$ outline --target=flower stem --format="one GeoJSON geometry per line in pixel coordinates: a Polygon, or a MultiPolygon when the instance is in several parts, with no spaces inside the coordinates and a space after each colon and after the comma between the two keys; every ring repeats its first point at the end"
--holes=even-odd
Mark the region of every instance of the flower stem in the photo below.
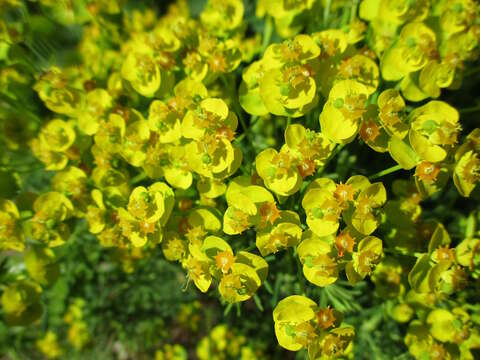
{"type": "Polygon", "coordinates": [[[331,0],[327,0],[325,6],[323,14],[323,22],[324,28],[325,28],[329,27],[327,25],[329,19],[331,4],[331,0]]]}
{"type": "Polygon", "coordinates": [[[480,71],[480,66],[476,66],[478,67],[475,67],[468,69],[463,72],[463,77],[465,78],[470,76],[480,71]]]}
{"type": "Polygon", "coordinates": [[[318,173],[323,173],[323,172],[333,158],[343,149],[345,145],[343,144],[339,144],[341,145],[337,145],[332,152],[325,162],[323,166],[318,170],[318,173]]]}
{"type": "Polygon", "coordinates": [[[296,248],[294,248],[293,255],[296,261],[297,267],[297,276],[300,281],[299,282],[302,295],[306,295],[306,291],[304,275],[303,274],[302,265],[299,258],[296,248]]]}
{"type": "Polygon", "coordinates": [[[474,113],[475,112],[480,111],[480,104],[477,105],[472,107],[461,109],[459,109],[459,113],[462,114],[474,113]]]}
{"type": "Polygon", "coordinates": [[[146,179],[147,177],[146,173],[144,172],[141,173],[137,175],[132,178],[131,179],[129,183],[130,185],[134,185],[146,179]]]}
{"type": "Polygon", "coordinates": [[[270,43],[273,30],[273,24],[271,16],[267,16],[265,21],[263,34],[262,47],[262,52],[263,54],[270,43]]]}
{"type": "Polygon", "coordinates": [[[351,24],[356,20],[358,4],[358,0],[352,0],[352,6],[350,16],[350,24],[351,24]]]}
{"type": "Polygon", "coordinates": [[[384,176],[395,172],[403,169],[400,165],[396,165],[389,168],[383,170],[369,177],[369,180],[373,180],[384,176]]]}

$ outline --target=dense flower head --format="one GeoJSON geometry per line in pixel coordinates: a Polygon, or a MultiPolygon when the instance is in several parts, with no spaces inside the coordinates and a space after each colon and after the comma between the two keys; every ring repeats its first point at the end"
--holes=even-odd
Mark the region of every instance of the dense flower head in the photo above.
{"type": "Polygon", "coordinates": [[[375,0],[349,1],[293,0],[210,0],[199,2],[181,0],[151,4],[121,0],[38,1],[0,0],[0,290],[3,320],[14,329],[1,328],[16,355],[19,339],[36,342],[30,348],[51,359],[88,353],[98,341],[96,332],[104,326],[118,358],[153,356],[158,360],[184,359],[195,354],[200,359],[266,359],[273,348],[267,339],[245,335],[268,330],[269,322],[249,323],[253,312],[274,313],[270,336],[281,347],[312,359],[382,357],[391,344],[376,346],[371,340],[387,328],[386,339],[397,343],[402,337],[409,354],[417,359],[475,359],[480,343],[478,308],[474,303],[480,277],[479,191],[480,173],[480,129],[475,127],[480,106],[466,107],[474,99],[480,51],[480,7],[474,0],[375,0]],[[154,261],[173,273],[169,278],[147,277],[163,286],[170,281],[199,301],[182,305],[176,322],[170,315],[163,320],[163,307],[176,308],[162,298],[175,291],[166,287],[151,296],[140,279],[154,261]],[[129,346],[130,329],[122,329],[123,316],[105,324],[96,318],[109,303],[135,317],[128,302],[140,301],[147,315],[162,313],[159,324],[141,319],[133,331],[145,338],[141,346],[129,346]],[[241,331],[229,326],[231,308],[236,309],[241,331]],[[112,281],[130,281],[111,291],[105,277],[112,281]],[[225,325],[213,310],[223,305],[225,325]],[[81,261],[75,251],[82,244],[81,261]]]}

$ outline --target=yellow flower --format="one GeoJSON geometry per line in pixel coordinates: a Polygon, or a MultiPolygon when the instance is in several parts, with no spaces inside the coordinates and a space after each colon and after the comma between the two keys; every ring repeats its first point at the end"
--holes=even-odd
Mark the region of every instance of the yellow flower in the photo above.
{"type": "Polygon", "coordinates": [[[352,141],[355,137],[359,129],[362,116],[366,109],[366,101],[369,94],[368,88],[361,83],[354,80],[341,80],[334,84],[328,96],[328,100],[325,104],[320,116],[320,123],[322,131],[328,138],[337,143],[347,143],[352,141]]]}
{"type": "Polygon", "coordinates": [[[302,234],[302,230],[300,226],[300,219],[296,213],[288,210],[279,212],[262,212],[262,208],[270,209],[273,203],[265,203],[260,209],[262,216],[261,222],[259,223],[256,238],[256,245],[262,256],[266,256],[271,253],[275,253],[288,247],[295,246],[300,242],[302,234]],[[274,220],[270,223],[266,222],[272,220],[272,215],[274,220]]]}
{"type": "Polygon", "coordinates": [[[318,286],[323,287],[333,283],[338,279],[338,266],[329,241],[332,237],[318,237],[309,230],[308,230],[303,234],[302,241],[297,247],[298,255],[303,266],[303,272],[307,280],[318,286]]]}
{"type": "Polygon", "coordinates": [[[40,241],[51,247],[62,245],[68,238],[69,234],[68,226],[63,222],[71,217],[74,208],[69,199],[59,192],[48,192],[39,196],[34,202],[33,207],[35,214],[29,223],[31,234],[35,239],[40,241]]]}
{"type": "Polygon", "coordinates": [[[134,51],[129,52],[122,65],[121,72],[122,77],[129,82],[135,91],[146,97],[153,97],[156,91],[160,88],[162,77],[162,73],[153,55],[153,51],[149,47],[144,44],[138,44],[134,51]]]}
{"type": "Polygon", "coordinates": [[[286,196],[291,195],[299,190],[302,183],[302,178],[298,170],[294,165],[292,157],[288,152],[284,151],[277,152],[275,149],[268,148],[257,155],[255,162],[257,171],[259,175],[264,181],[267,188],[279,195],[286,196]]]}
{"type": "Polygon", "coordinates": [[[318,336],[313,328],[310,324],[316,317],[316,311],[317,304],[309,298],[303,296],[293,295],[281,300],[276,306],[273,312],[273,317],[275,324],[275,333],[280,346],[291,351],[297,351],[311,343],[318,336]]]}
{"type": "Polygon", "coordinates": [[[1,299],[5,319],[7,324],[12,325],[28,325],[33,323],[41,317],[43,312],[43,308],[39,298],[42,291],[41,287],[37,284],[29,280],[24,279],[20,279],[8,285],[3,291],[1,299]]]}
{"type": "Polygon", "coordinates": [[[422,69],[427,63],[436,53],[436,34],[427,26],[421,22],[412,22],[407,24],[403,27],[397,40],[385,53],[381,61],[381,70],[383,78],[388,81],[393,81],[400,80],[411,73],[422,69]]]}
{"type": "Polygon", "coordinates": [[[63,351],[58,342],[57,335],[49,329],[43,338],[37,340],[36,343],[37,348],[41,351],[43,355],[50,359],[54,359],[59,357],[59,356],[63,355],[63,351]]]}
{"type": "Polygon", "coordinates": [[[426,104],[413,110],[409,116],[411,127],[409,134],[410,144],[417,154],[424,160],[431,162],[439,162],[445,159],[449,150],[457,143],[457,137],[461,128],[459,122],[459,115],[457,110],[448,104],[442,101],[431,101],[426,104]]]}
{"type": "Polygon", "coordinates": [[[321,178],[313,181],[302,200],[302,206],[306,212],[307,220],[307,224],[314,234],[321,237],[333,234],[339,229],[339,219],[341,215],[342,209],[341,205],[334,195],[336,189],[336,185],[331,179],[321,178]]]}
{"type": "Polygon", "coordinates": [[[19,226],[18,222],[20,215],[16,206],[15,203],[10,200],[4,199],[0,199],[0,249],[5,250],[10,249],[18,251],[23,251],[24,247],[25,247],[23,234],[19,226]]]}
{"type": "Polygon", "coordinates": [[[229,34],[241,25],[243,19],[244,7],[242,0],[209,0],[206,5],[200,16],[201,22],[210,30],[215,34],[222,35],[229,34]]]}
{"type": "Polygon", "coordinates": [[[154,243],[158,243],[162,240],[163,234],[163,228],[166,224],[174,206],[174,193],[165,183],[157,182],[147,188],[139,186],[134,189],[130,195],[128,204],[126,210],[122,208],[118,209],[119,224],[125,237],[129,238],[132,243],[135,247],[140,247],[145,245],[149,239],[154,243]]]}
{"type": "Polygon", "coordinates": [[[31,278],[42,285],[47,285],[55,282],[59,275],[60,271],[60,267],[56,260],[54,252],[50,249],[46,247],[36,246],[31,246],[25,253],[25,266],[31,278]]]}

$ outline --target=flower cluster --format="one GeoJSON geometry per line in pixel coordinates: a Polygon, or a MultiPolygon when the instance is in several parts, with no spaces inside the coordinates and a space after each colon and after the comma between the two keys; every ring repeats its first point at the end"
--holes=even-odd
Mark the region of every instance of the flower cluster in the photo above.
{"type": "MultiPolygon", "coordinates": [[[[385,239],[387,243],[385,251],[388,255],[383,258],[372,274],[372,279],[375,285],[377,294],[389,302],[389,315],[398,323],[408,323],[408,329],[405,338],[405,343],[413,357],[420,359],[428,354],[434,358],[449,358],[459,356],[466,359],[472,358],[478,343],[478,330],[467,305],[454,295],[467,289],[470,279],[478,279],[478,247],[479,243],[474,227],[467,230],[466,238],[458,242],[453,241],[449,233],[443,224],[435,220],[424,218],[421,203],[421,195],[413,182],[397,181],[393,186],[398,199],[388,201],[385,207],[386,219],[385,226],[389,229],[385,239]]],[[[476,214],[470,214],[469,221],[474,221],[476,214]]]]}
{"type": "MultiPolygon", "coordinates": [[[[369,281],[395,321],[408,324],[404,342],[415,359],[473,359],[480,340],[478,308],[470,304],[480,277],[480,237],[476,226],[478,211],[475,200],[468,202],[469,220],[460,225],[450,222],[442,195],[454,205],[458,195],[477,200],[480,177],[480,129],[464,119],[452,98],[444,94],[460,90],[480,53],[479,6],[472,0],[364,0],[360,2],[305,0],[258,0],[254,11],[241,0],[208,0],[198,15],[191,12],[187,0],[174,1],[161,17],[153,9],[133,10],[122,1],[79,1],[63,7],[55,1],[40,0],[36,6],[51,14],[55,23],[83,29],[75,46],[76,59],[71,63],[59,59],[36,65],[22,51],[37,53],[26,23],[11,14],[29,8],[19,0],[0,1],[0,40],[0,177],[0,215],[0,252],[21,255],[21,266],[12,266],[8,277],[0,277],[2,315],[8,325],[34,326],[46,313],[43,292],[69,271],[62,267],[62,252],[87,229],[126,272],[133,272],[139,259],[162,256],[183,270],[186,287],[192,282],[200,292],[214,294],[227,306],[254,303],[262,310],[261,292],[275,293],[272,305],[275,335],[280,346],[291,351],[304,351],[313,360],[353,356],[355,330],[338,310],[310,299],[315,294],[326,294],[340,278],[352,287],[369,281]],[[288,271],[280,261],[292,258],[294,279],[303,286],[278,301],[279,288],[273,292],[268,281],[288,271]],[[355,165],[357,154],[366,151],[369,159],[393,162],[394,167],[371,175],[369,166],[355,165]],[[400,169],[410,171],[411,180],[371,182],[400,169]],[[18,155],[33,161],[26,170],[11,160],[18,155]],[[46,180],[42,187],[28,177],[38,173],[37,165],[46,180]],[[263,37],[250,31],[264,17],[263,37]],[[426,200],[438,203],[440,211],[421,206],[426,200]],[[246,22],[246,12],[255,12],[256,20],[246,22]],[[350,14],[335,17],[348,6],[350,14]]],[[[226,325],[218,325],[196,346],[198,359],[263,359],[263,352],[250,346],[245,336],[231,332],[226,325]]],[[[94,340],[87,319],[87,302],[76,298],[64,313],[68,342],[79,352],[94,340]]],[[[45,320],[44,336],[35,342],[38,350],[50,359],[65,355],[56,334],[45,320]]],[[[156,359],[186,359],[187,351],[179,344],[166,344],[154,354],[156,359]]],[[[189,319],[195,310],[185,310],[184,322],[196,329],[200,319],[189,319]]]]}
{"type": "Polygon", "coordinates": [[[342,314],[329,307],[325,308],[321,308],[312,300],[306,297],[297,295],[293,295],[284,299],[278,303],[274,310],[273,315],[275,323],[275,332],[280,345],[289,350],[296,351],[302,348],[307,348],[310,359],[323,358],[332,358],[348,356],[352,349],[352,342],[354,335],[354,329],[349,326],[340,326],[343,318],[342,314]]]}

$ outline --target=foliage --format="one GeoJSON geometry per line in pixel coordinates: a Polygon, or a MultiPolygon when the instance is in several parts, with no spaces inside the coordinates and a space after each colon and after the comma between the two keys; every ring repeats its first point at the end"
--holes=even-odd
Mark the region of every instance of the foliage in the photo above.
{"type": "Polygon", "coordinates": [[[480,132],[474,120],[480,110],[475,92],[479,82],[480,8],[474,0],[380,0],[346,1],[314,0],[102,1],[0,0],[0,353],[9,359],[220,359],[332,358],[385,359],[474,359],[480,357],[480,232],[479,228],[480,132]]]}

